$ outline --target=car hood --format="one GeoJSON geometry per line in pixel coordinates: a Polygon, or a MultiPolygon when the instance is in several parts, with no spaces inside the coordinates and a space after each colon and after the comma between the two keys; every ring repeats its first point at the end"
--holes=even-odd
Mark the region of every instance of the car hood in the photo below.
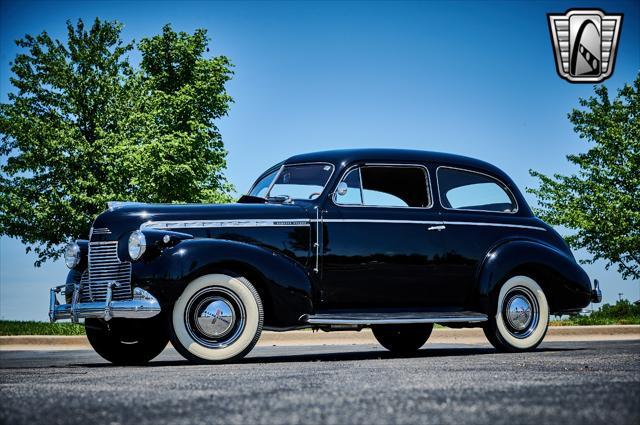
{"type": "Polygon", "coordinates": [[[92,227],[91,241],[118,240],[134,230],[150,226],[159,228],[166,227],[176,231],[183,231],[180,229],[203,227],[203,222],[215,222],[215,227],[228,227],[247,225],[253,221],[309,219],[309,215],[306,209],[299,205],[289,204],[243,204],[236,203],[232,204],[139,204],[117,207],[104,212],[97,217],[92,227]]]}

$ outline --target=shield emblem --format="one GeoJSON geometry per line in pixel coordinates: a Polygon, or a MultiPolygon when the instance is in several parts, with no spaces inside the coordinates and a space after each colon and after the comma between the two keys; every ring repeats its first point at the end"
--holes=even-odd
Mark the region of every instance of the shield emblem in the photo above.
{"type": "Polygon", "coordinates": [[[623,15],[619,14],[606,14],[600,10],[571,9],[564,14],[548,14],[549,24],[557,71],[561,78],[574,83],[595,83],[603,81],[611,76],[613,72],[623,15]]]}

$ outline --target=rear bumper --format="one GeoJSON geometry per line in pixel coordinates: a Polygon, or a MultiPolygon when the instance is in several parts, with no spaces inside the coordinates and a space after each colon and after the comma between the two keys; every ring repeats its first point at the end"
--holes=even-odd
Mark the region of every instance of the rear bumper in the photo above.
{"type": "Polygon", "coordinates": [[[596,278],[594,281],[594,287],[591,292],[591,302],[594,303],[600,303],[602,300],[602,293],[599,286],[599,282],[596,278]]]}
{"type": "Polygon", "coordinates": [[[112,288],[115,284],[109,283],[107,291],[105,302],[94,302],[82,303],[78,302],[81,288],[79,284],[74,285],[72,299],[72,303],[66,304],[60,304],[57,298],[58,294],[63,294],[66,289],[66,285],[58,286],[50,289],[50,297],[49,316],[51,323],[58,320],[71,319],[75,324],[82,318],[100,318],[108,321],[114,318],[120,318],[141,319],[150,318],[158,315],[161,311],[160,305],[155,297],[148,292],[140,288],[134,288],[133,293],[133,298],[129,300],[112,300],[112,288]]]}

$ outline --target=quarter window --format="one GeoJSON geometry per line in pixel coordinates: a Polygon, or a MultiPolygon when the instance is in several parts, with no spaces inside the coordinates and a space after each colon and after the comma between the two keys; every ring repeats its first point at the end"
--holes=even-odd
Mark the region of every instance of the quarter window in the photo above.
{"type": "Polygon", "coordinates": [[[475,172],[445,167],[440,167],[437,171],[437,175],[440,198],[443,207],[450,209],[486,211],[512,213],[517,211],[517,205],[514,198],[504,184],[493,178],[483,174],[475,172]]]}
{"type": "Polygon", "coordinates": [[[425,208],[430,206],[427,174],[425,168],[414,166],[364,166],[350,171],[342,181],[348,186],[344,195],[336,194],[336,204],[343,205],[375,206],[384,207],[410,207],[425,208]]]}

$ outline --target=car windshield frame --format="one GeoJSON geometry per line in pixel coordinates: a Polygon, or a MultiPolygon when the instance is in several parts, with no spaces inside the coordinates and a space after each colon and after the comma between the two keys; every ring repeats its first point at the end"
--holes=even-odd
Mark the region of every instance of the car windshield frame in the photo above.
{"type": "MultiPolygon", "coordinates": [[[[332,170],[323,185],[319,195],[313,199],[289,197],[290,200],[314,201],[322,197],[326,191],[333,176],[336,168],[334,164],[329,162],[304,162],[302,163],[292,163],[282,164],[277,170],[277,172],[269,185],[266,193],[263,199],[268,199],[272,196],[271,191],[284,170],[288,167],[319,165],[330,166],[332,170]]],[[[274,167],[272,167],[260,175],[263,177],[259,177],[252,186],[248,193],[249,196],[259,196],[257,195],[252,195],[253,189],[259,184],[261,180],[267,177],[272,173],[273,175],[274,167]]]]}

